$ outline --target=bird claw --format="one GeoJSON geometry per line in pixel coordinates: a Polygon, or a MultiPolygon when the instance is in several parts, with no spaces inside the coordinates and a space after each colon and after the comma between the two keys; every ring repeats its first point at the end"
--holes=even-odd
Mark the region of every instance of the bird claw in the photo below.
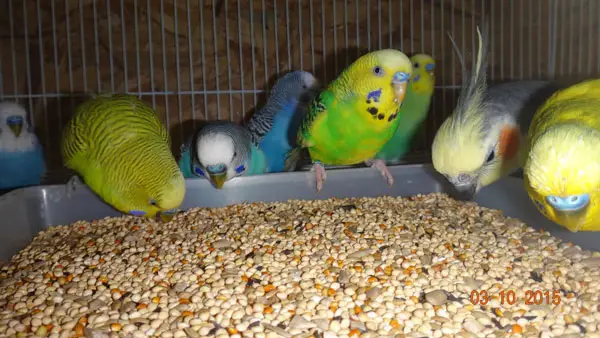
{"type": "Polygon", "coordinates": [[[76,191],[77,189],[82,183],[78,176],[74,174],[68,181],[65,186],[66,186],[66,195],[69,200],[72,196],[72,193],[76,191]]]}
{"type": "Polygon", "coordinates": [[[376,159],[376,160],[371,159],[366,161],[365,160],[365,164],[371,167],[378,169],[381,174],[386,180],[389,185],[393,185],[394,181],[393,177],[387,167],[384,161],[380,159],[376,159]]]}
{"type": "Polygon", "coordinates": [[[315,172],[317,192],[318,192],[322,189],[324,181],[326,180],[326,172],[323,166],[320,162],[315,162],[310,170],[315,172]]]}

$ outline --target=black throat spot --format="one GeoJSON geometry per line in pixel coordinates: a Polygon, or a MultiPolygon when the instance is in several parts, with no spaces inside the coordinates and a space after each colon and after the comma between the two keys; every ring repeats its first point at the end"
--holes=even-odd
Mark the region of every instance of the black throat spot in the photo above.
{"type": "Polygon", "coordinates": [[[378,114],[378,110],[377,107],[371,107],[367,108],[367,110],[370,114],[374,116],[378,114]]]}

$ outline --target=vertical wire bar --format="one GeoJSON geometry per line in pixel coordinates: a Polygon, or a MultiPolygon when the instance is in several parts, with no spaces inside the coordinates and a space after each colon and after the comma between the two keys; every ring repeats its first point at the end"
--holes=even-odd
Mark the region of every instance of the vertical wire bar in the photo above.
{"type": "MultiPolygon", "coordinates": [[[[466,40],[465,42],[466,34],[465,24],[466,22],[466,11],[465,0],[461,0],[461,24],[462,34],[461,32],[462,39],[461,52],[464,58],[467,54],[466,47],[466,40]]],[[[474,51],[470,51],[472,52],[468,53],[472,55],[472,59],[474,59],[475,54],[476,55],[474,51]]]]}
{"type": "MultiPolygon", "coordinates": [[[[192,116],[192,124],[195,130],[196,122],[196,115],[195,117],[196,109],[194,81],[193,53],[192,36],[191,25],[192,27],[190,4],[190,0],[186,0],[186,17],[188,29],[187,33],[188,39],[188,52],[189,72],[189,76],[191,96],[192,116]]],[[[183,143],[187,141],[186,139],[182,139],[183,143]]]]}
{"type": "MultiPolygon", "coordinates": [[[[55,87],[56,93],[60,93],[60,76],[58,58],[58,46],[56,32],[57,31],[56,26],[56,16],[55,3],[53,0],[51,4],[52,26],[53,45],[54,59],[55,87]]],[[[59,112],[57,117],[59,126],[62,126],[62,113],[61,115],[62,107],[61,100],[57,100],[57,111],[59,112]]],[[[11,10],[8,11],[12,14],[11,10]]]]}
{"type": "MultiPolygon", "coordinates": [[[[593,12],[592,3],[594,2],[590,2],[590,7],[588,11],[588,47],[589,45],[588,52],[588,59],[589,71],[588,69],[589,74],[593,74],[593,69],[592,65],[593,57],[592,53],[593,39],[592,40],[593,34],[593,12]]],[[[599,25],[600,24],[600,20],[598,20],[599,25]]],[[[598,6],[597,2],[595,6],[598,6]]]]}
{"type": "Polygon", "coordinates": [[[360,29],[359,9],[359,1],[355,1],[355,12],[356,32],[356,48],[357,54],[360,54],[360,32],[359,27],[360,29]]]}
{"type": "MultiPolygon", "coordinates": [[[[289,5],[289,0],[285,1],[286,28],[287,49],[288,59],[288,69],[291,70],[292,68],[291,44],[290,33],[290,26],[289,5]]],[[[241,42],[240,45],[241,47],[241,42]]]]}
{"type": "Polygon", "coordinates": [[[28,16],[27,5],[26,7],[27,2],[22,0],[23,10],[24,32],[25,41],[26,65],[27,87],[29,108],[29,112],[30,124],[32,128],[35,128],[35,119],[33,113],[32,91],[31,74],[31,70],[29,49],[28,16]]]}
{"type": "Polygon", "coordinates": [[[168,86],[167,68],[166,53],[165,21],[164,16],[165,11],[164,4],[164,0],[160,0],[160,17],[161,35],[162,55],[163,73],[163,77],[164,91],[163,91],[165,111],[165,122],[167,130],[170,130],[170,120],[169,103],[168,96],[167,92],[169,91],[168,86]]]}
{"type": "MultiPolygon", "coordinates": [[[[432,129],[425,127],[425,133],[423,142],[422,146],[424,151],[427,149],[430,141],[429,141],[432,137],[434,130],[436,130],[436,124],[437,118],[436,105],[435,100],[431,100],[432,104],[429,110],[428,114],[431,114],[432,123],[430,125],[432,129]]],[[[436,57],[435,30],[435,5],[432,1],[431,6],[431,51],[431,55],[435,61],[436,57]]],[[[436,86],[434,82],[434,91],[436,86]]],[[[434,71],[438,71],[439,67],[434,71]]]]}
{"type": "Polygon", "coordinates": [[[504,44],[504,6],[501,5],[499,6],[500,10],[500,46],[499,50],[501,51],[500,58],[500,76],[503,80],[505,79],[505,75],[504,66],[505,65],[504,58],[505,53],[504,44]]]}
{"type": "Polygon", "coordinates": [[[252,61],[253,89],[254,105],[255,107],[257,103],[256,84],[256,73],[254,65],[256,64],[255,59],[255,46],[254,21],[254,12],[253,5],[254,1],[250,1],[250,23],[251,39],[252,61]]]}
{"type": "Polygon", "coordinates": [[[153,109],[156,110],[155,82],[153,52],[152,29],[151,6],[151,0],[147,0],[147,14],[148,36],[148,48],[149,52],[150,74],[150,80],[151,84],[150,89],[152,93],[152,101],[153,109]]]}
{"type": "Polygon", "coordinates": [[[371,39],[371,13],[370,8],[371,10],[370,0],[366,0],[366,4],[367,8],[366,10],[367,16],[367,45],[369,52],[372,50],[371,39]]]}
{"type": "Polygon", "coordinates": [[[393,33],[392,26],[393,28],[392,17],[392,11],[393,7],[392,4],[392,0],[388,0],[388,21],[389,39],[388,44],[389,48],[393,48],[393,33]]]}
{"type": "Polygon", "coordinates": [[[344,23],[345,43],[345,49],[346,47],[345,54],[345,62],[344,67],[348,66],[349,60],[349,44],[348,23],[348,0],[344,0],[344,23]]]}
{"type": "MultiPolygon", "coordinates": [[[[226,51],[227,59],[231,61],[229,42],[229,26],[228,9],[228,5],[227,0],[225,0],[223,5],[224,9],[226,26],[226,51]]],[[[233,104],[233,100],[231,90],[231,67],[227,67],[228,88],[229,94],[229,115],[230,121],[234,121],[233,104]]]]}
{"type": "Polygon", "coordinates": [[[423,9],[425,8],[424,4],[424,0],[421,0],[421,16],[420,14],[421,20],[421,31],[420,35],[421,41],[421,49],[420,53],[426,52],[425,51],[425,13],[423,9]]]}
{"type": "Polygon", "coordinates": [[[382,25],[381,27],[382,19],[382,12],[381,14],[382,9],[381,0],[378,0],[378,49],[382,49],[382,25]]]}
{"type": "MultiPolygon", "coordinates": [[[[83,1],[85,0],[80,0],[79,3],[80,25],[80,34],[81,54],[82,60],[83,78],[83,82],[84,92],[87,93],[88,91],[87,70],[86,61],[85,44],[84,22],[83,7],[84,9],[83,1]]],[[[40,47],[41,45],[41,28],[38,33],[40,36],[40,47]]],[[[38,18],[38,26],[42,25],[41,24],[41,20],[42,19],[38,18]]],[[[39,0],[37,0],[38,6],[38,16],[39,14],[39,0]]],[[[43,69],[42,72],[43,75],[43,69]]]]}
{"type": "Polygon", "coordinates": [[[97,14],[96,1],[92,1],[93,11],[94,40],[95,52],[95,63],[97,79],[97,92],[102,92],[102,84],[100,72],[100,56],[99,45],[100,47],[98,32],[98,18],[97,14]]]}
{"type": "Polygon", "coordinates": [[[310,21],[309,19],[310,25],[310,30],[311,50],[312,70],[313,73],[315,70],[314,39],[314,32],[313,11],[313,0],[309,0],[309,9],[310,21]]]}
{"type": "Polygon", "coordinates": [[[300,67],[303,71],[304,70],[303,57],[303,47],[302,18],[302,10],[301,1],[298,1],[298,14],[299,30],[300,50],[299,54],[300,58],[300,67]]]}
{"type": "MultiPolygon", "coordinates": [[[[539,38],[537,39],[538,43],[538,50],[537,57],[538,63],[537,61],[538,67],[538,77],[541,79],[543,75],[541,63],[542,57],[542,41],[541,37],[543,37],[543,32],[542,25],[543,27],[542,13],[544,1],[542,0],[538,0],[538,36],[539,38]]],[[[549,12],[547,17],[549,18],[551,13],[549,12]]],[[[550,31],[548,31],[548,34],[550,34],[550,31]]]]}
{"type": "MultiPolygon", "coordinates": [[[[444,0],[440,0],[440,14],[441,18],[440,23],[441,29],[445,31],[440,35],[440,50],[442,67],[436,67],[441,69],[441,78],[446,80],[446,67],[444,67],[443,63],[446,62],[445,49],[444,47],[448,44],[446,32],[445,19],[445,7],[444,0]]],[[[447,94],[446,87],[447,87],[445,81],[441,84],[442,100],[442,106],[443,110],[442,113],[444,117],[447,115],[446,92],[447,94]]],[[[455,72],[455,68],[454,61],[452,58],[452,63],[450,67],[453,75],[455,72]]],[[[451,53],[454,54],[454,51],[451,53]]]]}
{"type": "MultiPolygon", "coordinates": [[[[525,62],[524,55],[524,33],[523,31],[520,35],[519,33],[520,39],[520,45],[519,49],[520,55],[520,79],[523,80],[524,78],[524,66],[525,62]]],[[[521,1],[520,4],[520,19],[521,29],[523,29],[525,25],[524,16],[524,8],[523,1],[521,1]]],[[[529,26],[531,25],[530,23],[529,26]]]]}
{"type": "MultiPolygon", "coordinates": [[[[493,80],[495,79],[495,71],[496,67],[493,67],[496,65],[495,46],[495,33],[494,35],[495,28],[494,30],[495,24],[495,14],[494,7],[495,3],[491,2],[490,3],[490,21],[491,21],[489,33],[490,33],[490,51],[489,55],[490,65],[495,65],[491,67],[490,68],[490,79],[493,80]]],[[[501,47],[500,50],[502,50],[501,47]]]]}
{"type": "Polygon", "coordinates": [[[111,76],[111,92],[113,93],[115,92],[114,65],[113,56],[112,31],[112,24],[111,19],[112,15],[110,7],[110,1],[107,1],[106,4],[107,15],[108,25],[108,29],[109,51],[110,72],[111,76]]]}
{"type": "MultiPolygon", "coordinates": [[[[244,80],[243,55],[242,42],[241,44],[242,39],[241,16],[241,12],[240,1],[237,1],[237,11],[238,33],[239,59],[240,61],[240,76],[241,88],[242,114],[245,114],[246,110],[245,109],[245,98],[244,87],[245,85],[244,80]]],[[[288,40],[288,51],[289,49],[289,38],[288,40]]]]}
{"type": "MultiPolygon", "coordinates": [[[[12,0],[9,0],[8,3],[9,16],[10,38],[11,50],[12,58],[13,92],[14,96],[19,94],[17,89],[18,87],[17,73],[16,52],[15,41],[14,22],[13,18],[14,14],[12,4],[12,0]]],[[[55,61],[55,75],[58,71],[57,56],[56,39],[54,39],[55,61]]],[[[54,1],[52,4],[53,28],[53,34],[55,35],[54,1]]],[[[58,92],[58,84],[57,88],[56,92],[58,92]]]]}
{"type": "MultiPolygon", "coordinates": [[[[565,75],[565,64],[568,59],[567,59],[569,56],[569,52],[565,49],[568,49],[564,47],[562,49],[561,47],[560,67],[560,73],[561,75],[565,75]]],[[[565,42],[565,46],[568,42],[564,40],[564,35],[565,37],[566,33],[563,28],[567,25],[568,19],[568,11],[565,9],[562,13],[562,20],[560,21],[561,25],[561,29],[559,30],[561,33],[561,37],[563,37],[560,42],[565,42]]],[[[569,42],[568,47],[571,47],[569,42]]]]}
{"type": "Polygon", "coordinates": [[[410,28],[411,44],[411,52],[409,53],[414,54],[415,52],[415,34],[414,15],[415,10],[414,7],[414,0],[410,0],[409,4],[410,6],[410,22],[411,30],[410,28]]]}
{"type": "Polygon", "coordinates": [[[332,0],[333,21],[333,43],[334,49],[333,47],[334,67],[334,71],[335,75],[333,76],[337,75],[338,69],[337,47],[337,22],[336,11],[337,13],[336,6],[336,0],[332,0]]]}
{"type": "MultiPolygon", "coordinates": [[[[456,55],[455,57],[456,52],[453,52],[452,55],[452,86],[456,85],[455,75],[456,71],[455,66],[455,61],[456,55]]],[[[455,36],[455,16],[451,11],[450,15],[451,19],[451,35],[452,33],[454,39],[457,40],[455,36]]],[[[451,0],[451,8],[455,8],[455,0],[451,0]]],[[[463,53],[463,57],[465,57],[464,55],[463,53]]],[[[463,61],[466,62],[466,60],[463,61]]]]}
{"type": "MultiPolygon", "coordinates": [[[[64,2],[66,24],[67,38],[67,62],[69,77],[68,76],[69,82],[69,90],[72,94],[73,90],[72,62],[71,49],[71,38],[70,25],[69,12],[68,1],[66,0],[64,2]]],[[[71,104],[73,104],[73,102],[71,99],[71,104]]]]}
{"type": "MultiPolygon", "coordinates": [[[[204,34],[204,19],[203,10],[204,4],[200,2],[199,6],[200,26],[201,34],[200,32],[201,40],[201,48],[202,76],[204,96],[204,110],[205,120],[209,120],[207,93],[206,74],[206,69],[208,65],[206,63],[205,51],[204,34]]],[[[254,67],[253,72],[254,74],[254,67]]],[[[254,62],[254,57],[253,60],[254,62]]]]}
{"type": "MultiPolygon", "coordinates": [[[[597,29],[598,29],[597,33],[598,35],[596,36],[600,36],[600,20],[597,20],[597,29]]],[[[597,18],[600,17],[600,4],[597,4],[597,18]]],[[[597,57],[598,62],[597,65],[597,69],[600,74],[600,57],[597,57]]],[[[598,55],[600,55],[600,43],[597,43],[598,47],[598,55]]]]}
{"type": "MultiPolygon", "coordinates": [[[[510,74],[512,80],[516,77],[515,53],[514,52],[515,42],[513,37],[515,37],[514,30],[514,24],[510,24],[510,34],[511,38],[510,47],[510,74]]],[[[515,18],[514,1],[515,0],[511,0],[509,5],[510,11],[510,17],[514,19],[515,18]]]]}
{"type": "Polygon", "coordinates": [[[142,90],[141,85],[141,81],[140,58],[140,43],[139,38],[138,15],[138,0],[134,0],[134,33],[136,37],[135,41],[136,51],[136,72],[137,80],[138,96],[141,100],[141,94],[142,90]]]}
{"type": "MultiPolygon", "coordinates": [[[[567,59],[563,59],[563,63],[567,63],[567,69],[568,75],[572,75],[572,70],[575,57],[573,53],[575,48],[574,43],[574,39],[572,36],[572,32],[575,30],[562,30],[567,35],[566,38],[569,42],[569,49],[567,59]]],[[[574,27],[575,16],[573,12],[565,10],[565,11],[569,16],[569,21],[565,20],[565,24],[567,22],[572,24],[568,26],[574,27]]]]}
{"type": "MultiPolygon", "coordinates": [[[[175,22],[174,29],[174,36],[176,52],[176,70],[177,92],[177,101],[178,113],[180,128],[179,128],[181,139],[179,140],[184,140],[183,129],[183,122],[182,101],[181,90],[182,92],[181,83],[181,76],[180,57],[179,34],[179,23],[177,1],[174,1],[173,4],[174,18],[175,22]]],[[[170,119],[170,116],[167,118],[170,119]]]]}
{"type": "MultiPolygon", "coordinates": [[[[4,101],[4,78],[3,71],[2,67],[0,67],[0,101],[4,101]]],[[[4,64],[2,55],[0,55],[0,64],[4,64]]]]}
{"type": "MultiPolygon", "coordinates": [[[[124,12],[124,0],[121,0],[121,12],[120,10],[121,18],[122,45],[123,63],[123,72],[125,84],[125,92],[129,93],[128,69],[127,50],[126,43],[127,45],[126,36],[125,13],[124,12]]],[[[136,42],[138,38],[136,34],[136,42]]],[[[178,74],[179,76],[179,71],[178,74]]]]}
{"type": "Polygon", "coordinates": [[[400,36],[400,48],[404,53],[404,33],[403,26],[404,16],[403,6],[404,8],[403,1],[404,0],[400,0],[400,12],[399,16],[400,18],[399,22],[400,28],[399,26],[400,36]]]}
{"type": "Polygon", "coordinates": [[[579,42],[579,49],[578,70],[578,75],[581,76],[583,69],[583,53],[584,55],[583,36],[585,31],[584,22],[584,7],[582,1],[580,4],[579,2],[580,8],[580,25],[579,34],[577,34],[577,35],[579,42]]]}
{"type": "MultiPolygon", "coordinates": [[[[216,12],[216,7],[213,1],[212,12],[213,36],[213,48],[214,56],[213,54],[215,65],[215,72],[217,105],[217,115],[219,120],[221,120],[221,113],[220,96],[219,75],[220,77],[219,70],[219,65],[217,37],[216,18],[217,17],[216,12]]],[[[263,36],[264,38],[264,33],[263,36]]]]}
{"type": "MultiPolygon", "coordinates": [[[[277,0],[273,0],[274,14],[274,24],[275,44],[274,43],[275,48],[276,70],[277,74],[279,74],[280,70],[279,54],[279,50],[278,29],[278,21],[277,4],[277,0]]],[[[286,21],[286,23],[286,28],[288,25],[286,21]]]]}
{"type": "Polygon", "coordinates": [[[548,74],[551,80],[555,77],[556,68],[557,44],[557,37],[558,15],[558,2],[553,0],[553,6],[551,6],[551,13],[552,19],[549,20],[549,27],[548,31],[551,33],[548,35],[549,43],[549,55],[548,74]]]}
{"type": "Polygon", "coordinates": [[[533,1],[529,1],[529,18],[528,41],[529,49],[528,47],[529,53],[529,63],[528,67],[529,73],[529,79],[533,79],[533,45],[532,45],[534,40],[533,37],[533,24],[534,20],[533,15],[533,1]]]}
{"type": "MultiPolygon", "coordinates": [[[[42,35],[42,24],[40,0],[36,1],[37,12],[38,34],[39,54],[40,64],[41,89],[43,100],[43,111],[45,124],[45,136],[46,144],[50,144],[50,132],[48,116],[47,111],[47,102],[46,91],[45,74],[44,63],[45,65],[44,51],[44,47],[42,35]]],[[[1,88],[3,88],[0,81],[0,93],[2,92],[1,88]]],[[[85,66],[85,57],[84,59],[84,68],[85,66]]],[[[85,77],[85,70],[84,75],[85,77]]]]}
{"type": "Polygon", "coordinates": [[[322,3],[321,10],[322,11],[321,16],[322,44],[322,49],[323,62],[322,60],[323,68],[323,77],[324,81],[327,81],[327,72],[326,51],[326,43],[325,24],[326,20],[325,19],[325,0],[322,0],[321,5],[322,3]]]}
{"type": "MultiPolygon", "coordinates": [[[[268,55],[267,50],[268,40],[266,32],[266,19],[267,21],[266,12],[267,12],[265,2],[264,0],[261,1],[262,15],[261,13],[262,21],[262,25],[263,47],[263,58],[264,72],[265,76],[264,79],[265,83],[264,92],[268,92],[267,84],[269,79],[268,74],[268,55]]],[[[215,36],[215,42],[216,40],[216,35],[215,36]]],[[[213,16],[214,18],[214,11],[213,16]]],[[[216,46],[215,49],[216,52],[216,46]]],[[[216,33],[216,29],[215,32],[216,33]]]]}

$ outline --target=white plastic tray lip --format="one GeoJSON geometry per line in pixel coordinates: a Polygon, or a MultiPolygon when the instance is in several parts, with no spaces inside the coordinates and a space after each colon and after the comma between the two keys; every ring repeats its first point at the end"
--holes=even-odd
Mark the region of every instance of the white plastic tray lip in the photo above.
{"type": "MultiPolygon", "coordinates": [[[[324,199],[329,198],[391,196],[409,196],[421,193],[443,192],[452,193],[446,180],[434,170],[431,164],[391,165],[390,170],[395,180],[394,185],[390,188],[377,170],[370,168],[335,169],[327,171],[327,179],[321,192],[317,193],[315,188],[314,173],[309,171],[270,174],[237,178],[229,182],[220,190],[213,188],[207,180],[201,179],[186,180],[186,196],[182,206],[184,210],[195,207],[217,207],[248,202],[257,202],[286,201],[292,199],[324,199]]],[[[73,193],[70,199],[66,198],[67,187],[63,185],[50,185],[18,189],[0,197],[0,261],[5,261],[28,244],[37,233],[49,226],[70,224],[78,220],[92,220],[121,214],[110,207],[84,186],[73,193]]],[[[549,221],[539,213],[525,192],[522,178],[507,177],[481,190],[474,201],[485,207],[503,210],[505,215],[518,218],[536,229],[542,228],[565,241],[569,241],[586,249],[600,250],[600,232],[592,233],[573,233],[549,221]]]]}

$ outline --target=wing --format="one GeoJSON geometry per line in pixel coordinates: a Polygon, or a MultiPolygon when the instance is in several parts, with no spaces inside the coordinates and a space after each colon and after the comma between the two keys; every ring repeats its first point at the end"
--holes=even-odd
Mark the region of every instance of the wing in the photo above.
{"type": "Polygon", "coordinates": [[[309,108],[304,117],[298,131],[297,142],[299,146],[304,148],[312,145],[313,139],[311,130],[315,127],[314,126],[323,122],[328,113],[327,105],[332,95],[331,91],[325,90],[315,96],[315,98],[310,102],[309,108]]]}
{"type": "Polygon", "coordinates": [[[263,108],[256,111],[248,122],[246,126],[249,131],[250,131],[253,143],[258,144],[262,141],[263,137],[270,131],[273,126],[274,121],[275,111],[271,109],[267,109],[263,108]]]}

